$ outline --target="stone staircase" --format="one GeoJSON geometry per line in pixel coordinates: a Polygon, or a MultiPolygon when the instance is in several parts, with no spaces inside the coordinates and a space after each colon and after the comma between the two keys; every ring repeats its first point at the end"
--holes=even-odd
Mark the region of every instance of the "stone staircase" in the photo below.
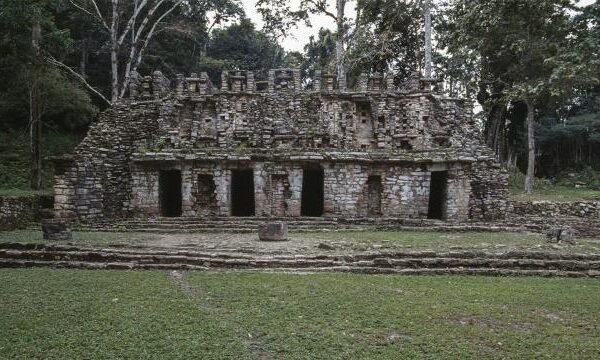
{"type": "Polygon", "coordinates": [[[453,251],[445,252],[423,251],[399,251],[375,253],[342,254],[328,253],[309,255],[267,255],[217,251],[213,252],[205,252],[181,250],[133,249],[98,249],[56,245],[6,243],[0,245],[0,267],[8,268],[31,267],[42,267],[127,270],[137,269],[188,270],[204,270],[219,269],[253,271],[312,272],[334,271],[341,272],[380,274],[448,274],[502,276],[535,276],[600,277],[600,254],[565,254],[519,251],[500,253],[490,253],[475,251],[453,251]]]}
{"type": "Polygon", "coordinates": [[[247,233],[256,232],[259,224],[267,222],[287,222],[290,231],[299,232],[350,231],[414,230],[455,231],[523,231],[528,229],[517,223],[449,223],[437,220],[421,219],[387,218],[354,218],[296,217],[292,218],[288,217],[224,217],[202,218],[179,217],[175,218],[160,217],[145,219],[128,219],[117,221],[99,221],[74,225],[74,230],[85,231],[130,232],[171,233],[218,232],[226,232],[247,233]]]}

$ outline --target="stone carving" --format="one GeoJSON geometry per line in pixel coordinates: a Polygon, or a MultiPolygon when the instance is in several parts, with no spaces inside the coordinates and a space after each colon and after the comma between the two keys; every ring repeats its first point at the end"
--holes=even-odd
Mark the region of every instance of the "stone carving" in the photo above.
{"type": "Polygon", "coordinates": [[[546,237],[549,242],[561,243],[563,242],[571,244],[575,244],[574,235],[575,237],[575,231],[571,227],[565,226],[560,226],[558,227],[554,227],[550,229],[546,232],[546,237]]]}
{"type": "Polygon", "coordinates": [[[259,225],[258,230],[259,240],[264,241],[284,241],[288,240],[288,225],[284,223],[278,222],[280,223],[267,223],[259,225]]]}
{"type": "Polygon", "coordinates": [[[264,77],[249,71],[223,72],[219,84],[213,84],[207,74],[178,75],[172,85],[159,71],[147,76],[137,76],[130,89],[130,97],[102,113],[71,157],[56,160],[55,209],[59,217],[72,216],[84,221],[106,217],[161,216],[205,217],[209,216],[314,217],[349,217],[437,218],[453,222],[500,219],[511,208],[507,198],[507,174],[495,160],[493,152],[484,145],[471,115],[471,105],[465,101],[446,97],[434,91],[415,75],[410,80],[411,84],[400,89],[394,87],[392,74],[363,74],[355,88],[337,89],[336,74],[316,73],[310,88],[305,89],[297,69],[275,69],[265,73],[264,77]]]}

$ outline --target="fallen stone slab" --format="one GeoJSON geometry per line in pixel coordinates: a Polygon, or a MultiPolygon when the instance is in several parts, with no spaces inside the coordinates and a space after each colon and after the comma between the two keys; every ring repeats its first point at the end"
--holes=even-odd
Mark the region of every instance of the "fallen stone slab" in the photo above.
{"type": "Polygon", "coordinates": [[[62,219],[50,218],[52,219],[42,219],[41,224],[43,235],[43,239],[47,240],[56,241],[61,241],[72,240],[72,233],[66,221],[62,219]]]}

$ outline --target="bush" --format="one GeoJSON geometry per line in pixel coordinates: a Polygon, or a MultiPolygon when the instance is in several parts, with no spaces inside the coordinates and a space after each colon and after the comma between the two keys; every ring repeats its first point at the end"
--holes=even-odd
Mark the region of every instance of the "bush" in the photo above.
{"type": "MultiPolygon", "coordinates": [[[[29,139],[26,133],[22,131],[11,131],[7,133],[0,133],[0,189],[12,189],[25,190],[30,189],[31,159],[29,144],[29,139]]],[[[60,155],[72,152],[75,147],[81,140],[81,135],[65,134],[47,134],[44,138],[42,146],[42,155],[44,159],[42,166],[42,188],[47,189],[52,188],[53,182],[53,168],[50,161],[45,160],[46,157],[60,155]]]]}

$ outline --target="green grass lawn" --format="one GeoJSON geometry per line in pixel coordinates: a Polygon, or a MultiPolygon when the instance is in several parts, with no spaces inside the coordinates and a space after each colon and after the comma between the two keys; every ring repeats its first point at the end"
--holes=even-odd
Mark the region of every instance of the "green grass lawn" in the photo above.
{"type": "Polygon", "coordinates": [[[130,272],[29,269],[0,269],[0,358],[51,358],[55,359],[94,358],[125,358],[272,359],[320,359],[509,358],[598,359],[600,355],[600,281],[588,279],[376,276],[340,274],[312,274],[308,275],[231,272],[197,272],[175,277],[166,272],[130,272]]]}
{"type": "Polygon", "coordinates": [[[142,244],[144,240],[153,238],[155,234],[131,233],[105,232],[83,232],[73,231],[73,240],[67,241],[48,241],[43,239],[43,235],[41,230],[14,230],[12,231],[0,231],[0,243],[14,242],[25,243],[71,244],[83,246],[99,246],[99,247],[112,245],[123,246],[136,246],[142,244]]]}

